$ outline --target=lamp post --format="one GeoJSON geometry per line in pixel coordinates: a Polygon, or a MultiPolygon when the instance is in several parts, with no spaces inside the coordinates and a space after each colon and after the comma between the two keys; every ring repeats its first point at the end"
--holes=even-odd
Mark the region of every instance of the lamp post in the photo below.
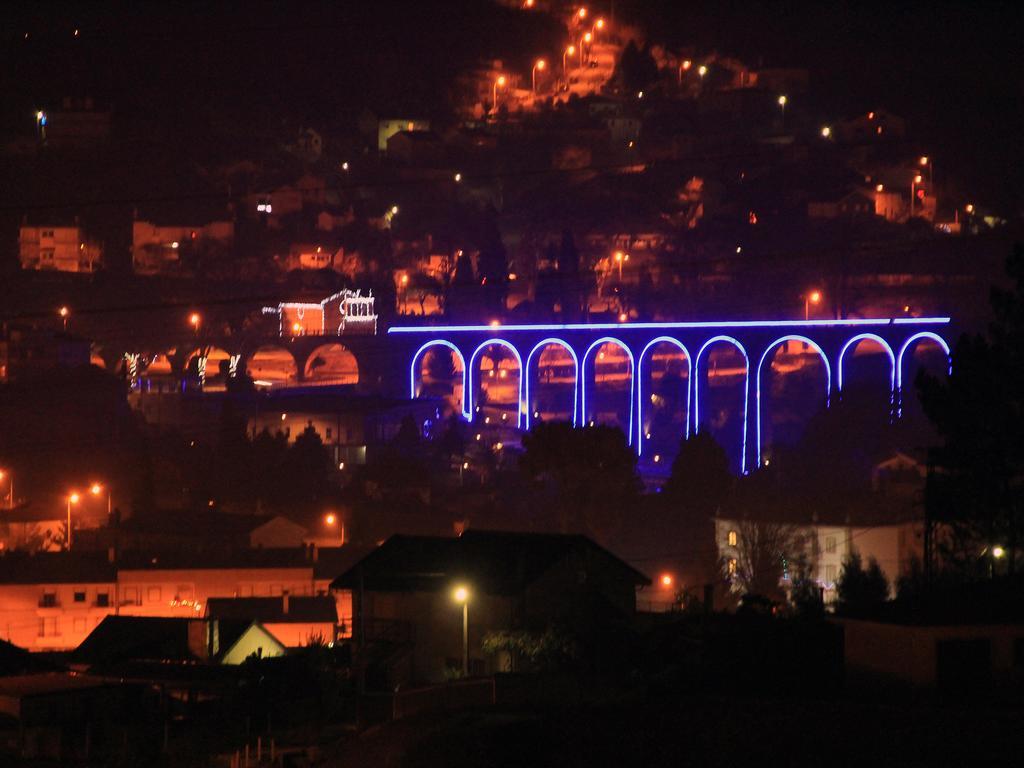
{"type": "Polygon", "coordinates": [[[621,284],[623,277],[623,263],[629,259],[629,255],[624,253],[621,251],[616,251],[614,254],[614,259],[617,264],[619,281],[621,284]]]}
{"type": "MultiPolygon", "coordinates": [[[[90,493],[95,496],[99,496],[105,487],[99,483],[93,483],[90,487],[90,493]]],[[[108,519],[112,512],[112,497],[110,488],[107,486],[107,507],[108,519]]]]}
{"type": "Polygon", "coordinates": [[[682,84],[683,74],[684,71],[689,71],[692,66],[692,60],[686,59],[681,62],[678,72],[678,82],[680,86],[682,84]]]}
{"type": "Polygon", "coordinates": [[[780,95],[777,100],[778,105],[780,106],[783,120],[784,120],[786,106],[788,102],[788,97],[785,95],[780,95]]]}
{"type": "Polygon", "coordinates": [[[573,45],[569,45],[563,52],[563,76],[567,76],[567,57],[574,55],[576,51],[576,47],[573,45]]]}
{"type": "Polygon", "coordinates": [[[468,643],[468,606],[470,595],[468,588],[466,586],[460,585],[454,589],[452,594],[455,602],[462,604],[463,611],[463,642],[462,671],[463,677],[468,677],[469,668],[468,643]]]}
{"type": "Polygon", "coordinates": [[[66,333],[68,324],[68,320],[70,313],[70,309],[66,305],[59,307],[58,313],[62,320],[63,324],[63,329],[66,333]]]}
{"type": "Polygon", "coordinates": [[[14,506],[14,492],[13,473],[9,471],[0,470],[0,481],[7,477],[9,481],[9,509],[13,510],[14,506]]]}
{"type": "Polygon", "coordinates": [[[582,67],[585,62],[585,47],[590,44],[593,38],[592,33],[588,31],[582,36],[579,44],[580,54],[580,66],[582,67]]]}
{"type": "Polygon", "coordinates": [[[543,71],[546,66],[546,61],[543,59],[538,59],[534,64],[531,72],[532,90],[535,95],[536,93],[536,76],[538,71],[543,71]]]}
{"type": "Polygon", "coordinates": [[[804,320],[809,321],[809,308],[810,304],[816,305],[820,303],[822,296],[819,290],[813,290],[804,295],[805,300],[804,313],[805,315],[804,320]]]}
{"type": "Polygon", "coordinates": [[[923,178],[920,173],[915,173],[912,178],[911,184],[910,207],[910,218],[913,218],[914,214],[914,208],[916,192],[916,186],[922,182],[923,178]]]}
{"type": "Polygon", "coordinates": [[[200,313],[192,312],[189,318],[189,323],[193,328],[197,336],[198,334],[202,319],[200,313]]]}
{"type": "Polygon", "coordinates": [[[67,498],[67,532],[66,547],[67,551],[71,551],[72,545],[71,509],[73,504],[77,504],[80,500],[80,495],[76,492],[71,492],[67,498]]]}
{"type": "Polygon", "coordinates": [[[492,89],[492,110],[496,112],[497,110],[497,88],[506,86],[506,79],[504,75],[499,75],[494,81],[492,89]]]}

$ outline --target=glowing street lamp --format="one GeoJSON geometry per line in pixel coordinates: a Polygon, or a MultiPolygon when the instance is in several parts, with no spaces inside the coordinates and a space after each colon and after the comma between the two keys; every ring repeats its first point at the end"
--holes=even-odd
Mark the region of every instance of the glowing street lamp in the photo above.
{"type": "Polygon", "coordinates": [[[302,326],[300,322],[295,322],[292,326],[292,332],[293,336],[297,336],[301,334],[302,326]]]}
{"type": "Polygon", "coordinates": [[[777,102],[781,109],[784,118],[785,113],[785,109],[788,102],[788,97],[785,95],[781,95],[777,98],[777,102]]]}
{"type": "Polygon", "coordinates": [[[201,323],[202,319],[200,314],[193,312],[189,318],[189,323],[193,328],[196,333],[198,333],[201,323]]]}
{"type": "MultiPolygon", "coordinates": [[[[94,496],[99,496],[104,489],[103,485],[95,481],[90,487],[89,491],[94,496]]],[[[112,512],[112,497],[110,489],[107,487],[107,507],[108,519],[112,512]]]]}
{"type": "Polygon", "coordinates": [[[586,32],[581,38],[579,43],[580,63],[581,68],[585,62],[586,47],[591,43],[593,36],[591,32],[586,32]]]}
{"type": "Polygon", "coordinates": [[[605,27],[606,21],[602,18],[598,18],[595,22],[591,30],[596,39],[597,32],[601,30],[605,27]]]}
{"type": "Polygon", "coordinates": [[[822,137],[826,139],[831,138],[832,132],[831,127],[826,125],[822,127],[820,133],[822,137]]]}
{"type": "Polygon", "coordinates": [[[623,273],[623,263],[629,260],[629,255],[621,251],[615,251],[613,255],[614,261],[617,263],[618,267],[619,282],[622,283],[623,273]]]}
{"type": "Polygon", "coordinates": [[[698,75],[703,79],[708,72],[708,67],[705,65],[701,65],[698,69],[698,75]]]}
{"type": "Polygon", "coordinates": [[[63,322],[63,327],[64,331],[67,331],[68,319],[70,315],[70,309],[66,305],[59,308],[58,313],[61,318],[63,322]]]}
{"type": "Polygon", "coordinates": [[[574,45],[570,45],[563,51],[563,75],[567,75],[567,57],[574,55],[576,51],[576,47],[574,45]]]}
{"type": "Polygon", "coordinates": [[[660,577],[660,582],[663,587],[668,588],[672,586],[674,580],[671,574],[665,573],[660,577]]]}
{"type": "Polygon", "coordinates": [[[816,290],[813,290],[805,294],[805,321],[809,321],[809,308],[810,304],[818,305],[822,299],[822,295],[820,291],[816,290]]]}
{"type": "Polygon", "coordinates": [[[72,546],[72,536],[71,513],[72,505],[80,502],[80,495],[76,492],[71,492],[67,498],[67,532],[66,547],[69,552],[72,546]]]}
{"type": "Polygon", "coordinates": [[[536,76],[538,71],[543,71],[546,66],[546,61],[543,59],[538,59],[534,64],[531,72],[532,88],[533,93],[536,94],[536,76]]]}
{"type": "Polygon", "coordinates": [[[504,88],[507,81],[505,75],[500,75],[494,80],[492,91],[492,108],[495,112],[497,108],[497,90],[499,87],[504,88]]]}
{"type": "Polygon", "coordinates": [[[468,677],[469,668],[468,657],[468,606],[470,598],[469,588],[464,585],[458,585],[453,589],[452,596],[454,601],[461,604],[463,609],[463,645],[462,672],[464,677],[468,677]]]}
{"type": "Polygon", "coordinates": [[[913,218],[916,193],[916,186],[922,183],[923,179],[922,175],[919,173],[915,173],[912,178],[910,194],[910,218],[913,218]]]}
{"type": "Polygon", "coordinates": [[[586,18],[587,14],[587,7],[581,7],[577,12],[577,19],[581,21],[586,18]]]}
{"type": "Polygon", "coordinates": [[[692,60],[686,59],[681,62],[678,72],[678,80],[680,85],[682,84],[683,72],[691,70],[692,64],[692,60]]]}
{"type": "Polygon", "coordinates": [[[14,509],[14,492],[13,473],[9,471],[0,470],[0,482],[6,477],[8,479],[9,501],[9,509],[14,509]]]}

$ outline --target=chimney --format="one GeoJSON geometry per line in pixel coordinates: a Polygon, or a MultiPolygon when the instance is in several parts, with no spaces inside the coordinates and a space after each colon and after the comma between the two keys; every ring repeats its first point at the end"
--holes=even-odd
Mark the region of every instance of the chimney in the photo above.
{"type": "Polygon", "coordinates": [[[290,596],[288,591],[284,591],[282,597],[282,610],[284,615],[286,616],[289,614],[290,604],[290,596]]]}

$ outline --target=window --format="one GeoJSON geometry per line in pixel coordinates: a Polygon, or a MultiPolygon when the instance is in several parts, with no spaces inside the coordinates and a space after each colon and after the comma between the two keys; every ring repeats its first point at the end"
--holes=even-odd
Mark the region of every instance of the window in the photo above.
{"type": "Polygon", "coordinates": [[[152,586],[147,588],[147,602],[158,602],[161,600],[161,596],[162,592],[160,587],[152,586]]]}
{"type": "Polygon", "coordinates": [[[57,617],[44,617],[39,619],[38,636],[41,637],[52,637],[58,635],[57,622],[57,617]]]}
{"type": "Polygon", "coordinates": [[[135,587],[126,587],[124,593],[123,603],[128,604],[141,605],[141,599],[139,589],[135,587]]]}
{"type": "Polygon", "coordinates": [[[74,603],[84,603],[86,599],[86,595],[85,591],[75,591],[73,597],[74,603]]]}
{"type": "Polygon", "coordinates": [[[730,575],[735,575],[737,568],[737,560],[734,558],[729,558],[727,562],[727,573],[730,575]]]}
{"type": "Polygon", "coordinates": [[[52,239],[54,236],[54,230],[41,230],[41,238],[47,238],[52,239]]]}
{"type": "Polygon", "coordinates": [[[109,607],[109,592],[98,592],[96,598],[96,607],[109,607]]]}
{"type": "Polygon", "coordinates": [[[53,261],[55,253],[53,249],[45,249],[40,251],[41,260],[46,261],[53,261]]]}
{"type": "Polygon", "coordinates": [[[737,531],[733,530],[729,530],[727,536],[727,542],[729,546],[737,546],[738,536],[737,531]]]}
{"type": "Polygon", "coordinates": [[[833,554],[836,552],[837,548],[836,536],[828,536],[825,540],[825,549],[826,553],[833,554]]]}
{"type": "Polygon", "coordinates": [[[40,607],[48,608],[57,607],[57,597],[55,592],[45,592],[42,596],[40,602],[40,607]]]}

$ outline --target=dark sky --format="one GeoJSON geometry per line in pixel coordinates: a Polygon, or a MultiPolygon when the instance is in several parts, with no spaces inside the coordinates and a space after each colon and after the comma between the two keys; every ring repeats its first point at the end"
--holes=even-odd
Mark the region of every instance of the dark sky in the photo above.
{"type": "MultiPolygon", "coordinates": [[[[188,141],[196,125],[243,126],[252,131],[309,121],[327,128],[344,126],[365,103],[431,112],[458,71],[483,54],[517,61],[557,46],[557,27],[536,15],[500,9],[485,0],[343,1],[330,3],[26,3],[0,11],[0,136],[30,129],[33,109],[67,93],[90,94],[110,101],[133,137],[178,123],[188,141]]],[[[808,67],[812,73],[812,99],[826,120],[881,107],[906,117],[922,151],[933,156],[937,175],[954,174],[967,192],[1007,213],[1021,210],[1024,173],[1024,71],[1021,12],[1013,3],[689,2],[682,0],[616,0],[616,13],[640,21],[658,41],[736,54],[753,64],[808,67]]]]}

